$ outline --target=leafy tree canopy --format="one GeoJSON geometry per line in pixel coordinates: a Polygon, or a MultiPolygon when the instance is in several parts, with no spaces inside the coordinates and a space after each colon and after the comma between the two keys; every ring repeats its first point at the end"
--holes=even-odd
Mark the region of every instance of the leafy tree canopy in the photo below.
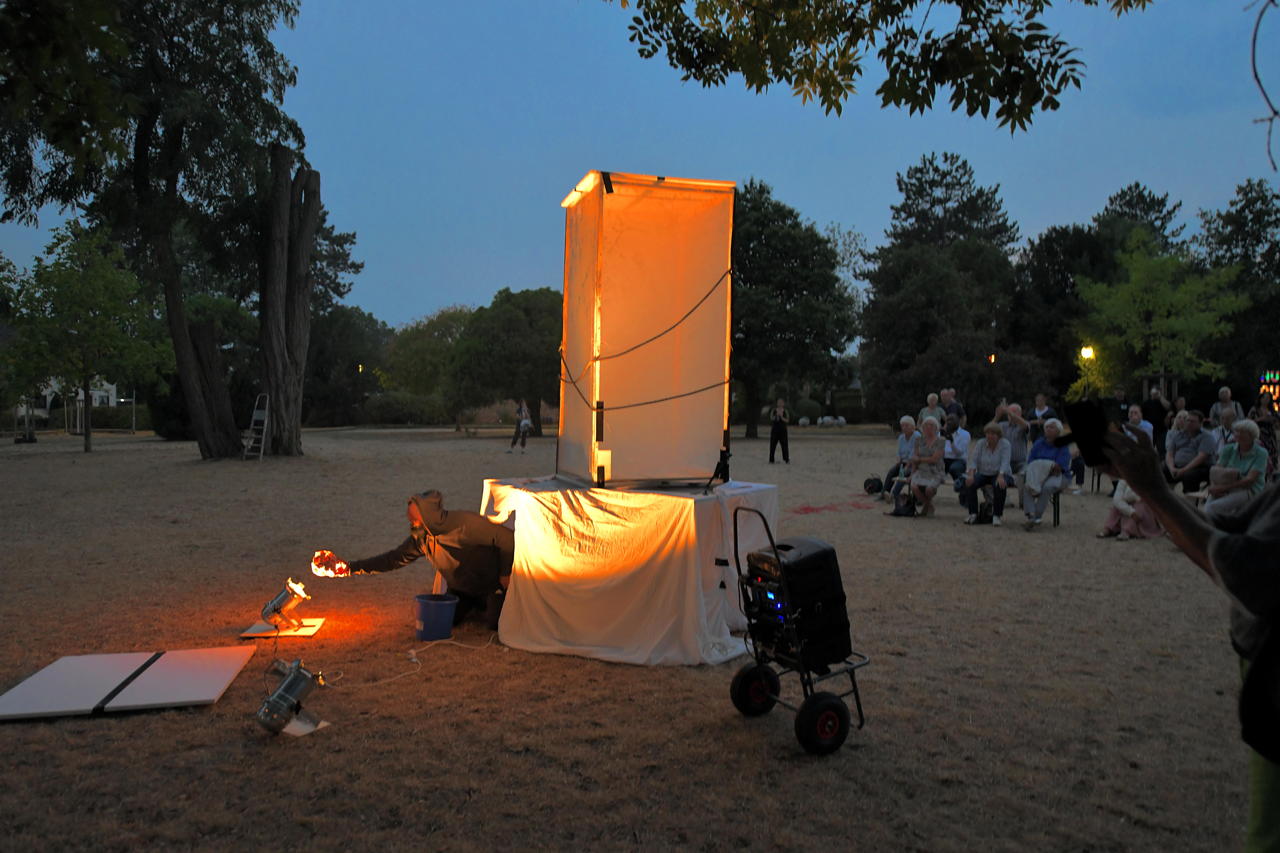
{"type": "Polygon", "coordinates": [[[1124,248],[1128,242],[1129,235],[1136,227],[1142,227],[1156,240],[1162,250],[1168,250],[1176,246],[1185,226],[1173,224],[1182,206],[1181,201],[1170,204],[1168,192],[1160,196],[1139,182],[1134,182],[1110,196],[1103,210],[1094,216],[1093,223],[1098,233],[1112,242],[1116,249],[1124,248]]]}
{"type": "Polygon", "coordinates": [[[770,186],[752,178],[736,192],[733,229],[733,302],[731,375],[743,384],[748,412],[748,437],[755,434],[757,413],[770,383],[786,379],[813,379],[826,376],[833,369],[835,356],[850,344],[857,332],[858,300],[840,274],[841,259],[836,246],[811,223],[803,221],[796,210],[773,197],[770,186]]]}
{"type": "Polygon", "coordinates": [[[391,388],[421,395],[445,394],[444,384],[449,381],[451,353],[475,310],[466,306],[456,305],[441,309],[430,316],[411,323],[397,330],[389,347],[386,362],[387,383],[391,388]]]}
{"type": "Polygon", "coordinates": [[[999,196],[999,186],[982,187],[977,184],[972,168],[965,159],[954,153],[924,155],[919,164],[896,176],[897,187],[903,198],[900,203],[892,206],[892,220],[886,236],[893,244],[920,243],[941,247],[966,239],[984,242],[1007,251],[1019,240],[1018,226],[1010,220],[999,196]]]}
{"type": "MultiPolygon", "coordinates": [[[[845,101],[855,93],[873,52],[886,77],[876,91],[883,106],[906,106],[912,114],[930,109],[940,87],[950,89],[950,107],[987,117],[994,105],[997,122],[1011,130],[1028,127],[1035,112],[1057,109],[1062,91],[1082,85],[1084,65],[1063,37],[1049,32],[1043,21],[1050,0],[930,0],[698,0],[618,0],[623,7],[635,5],[629,36],[643,59],[664,52],[672,68],[707,87],[723,85],[731,74],[741,73],[748,88],[759,93],[774,84],[788,85],[805,102],[816,99],[826,111],[839,114],[845,101]]],[[[1116,15],[1145,7],[1150,0],[1104,0],[1116,15]]],[[[1078,0],[1087,6],[1101,5],[1100,0],[1078,0]]]]}
{"type": "Polygon", "coordinates": [[[1080,295],[1091,310],[1084,326],[1098,347],[1125,361],[1123,374],[1171,375],[1188,378],[1213,375],[1222,368],[1204,357],[1205,343],[1230,333],[1229,316],[1247,306],[1248,298],[1231,290],[1238,271],[1234,266],[1196,274],[1191,263],[1175,255],[1163,252],[1158,237],[1143,229],[1134,230],[1119,257],[1120,274],[1114,283],[1079,280],[1080,295]]]}

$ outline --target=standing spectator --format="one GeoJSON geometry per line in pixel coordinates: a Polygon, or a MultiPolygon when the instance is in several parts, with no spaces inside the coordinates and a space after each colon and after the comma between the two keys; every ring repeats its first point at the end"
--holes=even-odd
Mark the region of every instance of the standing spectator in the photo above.
{"type": "Polygon", "coordinates": [[[1061,434],[1063,428],[1060,420],[1051,417],[1044,425],[1044,435],[1034,443],[1027,457],[1026,476],[1025,482],[1020,490],[1026,519],[1025,529],[1029,531],[1041,523],[1043,514],[1054,494],[1059,493],[1070,479],[1071,458],[1069,446],[1057,447],[1054,443],[1061,434]]]}
{"type": "Polygon", "coordinates": [[[928,393],[926,400],[926,406],[921,409],[916,418],[918,424],[922,427],[925,419],[932,416],[940,426],[945,420],[946,413],[939,404],[939,395],[936,393],[928,393]]]}
{"type": "Polygon", "coordinates": [[[1113,408],[1117,413],[1122,422],[1127,418],[1129,405],[1127,399],[1127,395],[1123,385],[1117,384],[1113,390],[1113,397],[1109,400],[1102,400],[1104,407],[1109,406],[1113,408]]]}
{"type": "Polygon", "coordinates": [[[956,484],[958,492],[960,479],[964,476],[966,468],[967,452],[970,441],[970,434],[959,423],[957,415],[948,413],[942,434],[946,442],[944,453],[944,467],[948,477],[956,484]]]}
{"type": "MultiPolygon", "coordinates": [[[[1224,446],[1219,452],[1216,469],[1211,472],[1211,481],[1208,487],[1209,496],[1204,506],[1205,512],[1212,520],[1235,510],[1263,491],[1268,455],[1258,442],[1259,429],[1256,423],[1247,418],[1235,422],[1235,441],[1224,446]],[[1235,472],[1228,478],[1224,477],[1220,483],[1212,483],[1213,475],[1220,471],[1235,472]]],[[[1229,410],[1223,410],[1222,416],[1230,415],[1229,410]]]]}
{"type": "Polygon", "coordinates": [[[1210,407],[1208,419],[1210,425],[1215,427],[1219,425],[1221,413],[1227,409],[1232,409],[1236,419],[1244,418],[1245,414],[1239,403],[1232,400],[1231,388],[1224,386],[1218,389],[1218,400],[1210,407]]]}
{"type": "Polygon", "coordinates": [[[957,419],[959,428],[964,428],[967,423],[967,415],[963,406],[956,398],[956,388],[943,388],[940,393],[940,405],[946,416],[955,415],[957,419]]]}
{"type": "Polygon", "coordinates": [[[1277,468],[1277,422],[1280,418],[1280,414],[1270,393],[1265,391],[1260,394],[1248,414],[1248,418],[1258,425],[1260,434],[1259,442],[1268,454],[1268,477],[1274,476],[1277,468]]]}
{"type": "Polygon", "coordinates": [[[1202,415],[1199,411],[1193,410],[1186,413],[1183,428],[1169,432],[1164,467],[1165,478],[1169,484],[1182,483],[1184,493],[1196,492],[1208,478],[1212,460],[1216,457],[1216,447],[1212,436],[1202,429],[1202,415]]]}
{"type": "Polygon", "coordinates": [[[770,413],[771,428],[770,435],[769,464],[775,464],[775,451],[780,443],[784,462],[789,465],[789,451],[787,426],[790,420],[790,415],[786,408],[784,398],[778,398],[775,406],[770,413]]]}
{"type": "Polygon", "coordinates": [[[1152,424],[1154,443],[1158,453],[1163,454],[1165,450],[1165,441],[1169,425],[1169,414],[1172,408],[1170,404],[1164,397],[1158,386],[1152,386],[1148,399],[1143,401],[1141,405],[1142,417],[1152,424]]]}
{"type": "Polygon", "coordinates": [[[1028,438],[1033,444],[1045,434],[1043,428],[1045,421],[1058,416],[1055,410],[1049,405],[1047,397],[1044,393],[1036,393],[1035,398],[1035,405],[1028,420],[1029,428],[1028,438]]]}
{"type": "Polygon", "coordinates": [[[1013,474],[1019,474],[1025,464],[1027,452],[1027,439],[1029,424],[1022,416],[1021,406],[1016,403],[1006,404],[1003,398],[995,411],[995,420],[1000,424],[1003,436],[1010,443],[1010,466],[1013,474]]]}
{"type": "Polygon", "coordinates": [[[935,508],[932,501],[943,478],[942,460],[946,441],[940,436],[939,423],[935,418],[927,417],[921,421],[919,431],[913,441],[913,454],[910,460],[913,472],[910,481],[912,492],[917,502],[918,516],[922,517],[934,514],[935,508]]]}
{"type": "Polygon", "coordinates": [[[1269,487],[1236,512],[1208,519],[1171,491],[1159,469],[1158,460],[1145,438],[1112,432],[1104,435],[1104,450],[1113,470],[1149,504],[1175,544],[1224,592],[1231,604],[1230,635],[1233,647],[1240,656],[1244,683],[1238,708],[1241,737],[1253,749],[1249,757],[1249,811],[1244,849],[1249,851],[1280,850],[1280,665],[1280,580],[1276,555],[1280,548],[1280,486],[1269,487]]]}
{"type": "Polygon", "coordinates": [[[983,440],[971,443],[970,448],[963,495],[969,513],[964,523],[971,525],[977,522],[978,507],[978,494],[984,486],[991,484],[993,488],[992,513],[992,525],[1000,526],[1009,483],[1013,479],[1010,464],[1010,444],[1007,438],[1003,437],[1001,425],[993,421],[985,425],[983,440]]]}
{"type": "Polygon", "coordinates": [[[518,399],[515,415],[515,430],[507,453],[512,453],[518,441],[521,448],[521,454],[525,453],[527,437],[532,425],[529,411],[525,398],[518,399]]]}
{"type": "Polygon", "coordinates": [[[913,454],[914,439],[916,432],[916,422],[910,415],[903,415],[899,420],[900,430],[897,442],[897,459],[886,475],[883,494],[885,502],[891,502],[901,490],[904,484],[898,478],[909,478],[911,471],[910,460],[913,454]]]}

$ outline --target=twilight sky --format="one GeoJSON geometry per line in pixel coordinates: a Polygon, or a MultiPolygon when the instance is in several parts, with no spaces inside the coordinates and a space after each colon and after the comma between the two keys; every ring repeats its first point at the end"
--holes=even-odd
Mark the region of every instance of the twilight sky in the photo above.
{"type": "MultiPolygon", "coordinates": [[[[833,221],[880,243],[897,195],[894,177],[931,151],[955,151],[970,161],[982,185],[999,184],[1005,205],[1028,238],[1055,224],[1088,221],[1120,187],[1137,180],[1184,203],[1183,220],[1194,231],[1196,209],[1225,207],[1238,183],[1253,176],[1276,182],[1265,156],[1261,101],[1250,76],[1248,53],[1253,14],[1242,0],[1156,0],[1153,9],[1117,19],[1105,9],[1062,2],[1050,20],[1088,65],[1083,90],[1065,94],[1060,111],[1036,117],[1030,131],[1012,136],[989,121],[950,113],[944,107],[922,116],[877,106],[875,67],[839,118],[780,89],[754,96],[736,78],[717,90],[683,82],[663,58],[640,60],[626,37],[631,11],[601,0],[373,0],[355,5],[334,0],[305,0],[295,30],[280,32],[277,42],[300,74],[284,105],[307,133],[307,157],[322,174],[322,194],[336,228],[358,232],[357,257],[367,264],[347,301],[397,326],[451,304],[486,305],[497,288],[560,287],[564,220],[559,201],[589,169],[770,183],[777,197],[820,226],[833,221]]],[[[0,225],[0,250],[23,267],[40,251],[58,217],[50,210],[39,229],[0,225]]],[[[1266,80],[1280,94],[1280,15],[1273,14],[1263,34],[1266,80]]]]}

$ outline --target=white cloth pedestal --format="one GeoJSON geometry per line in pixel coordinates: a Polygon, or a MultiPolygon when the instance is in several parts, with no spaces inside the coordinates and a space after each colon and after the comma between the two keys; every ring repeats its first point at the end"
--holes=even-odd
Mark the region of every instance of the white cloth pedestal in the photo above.
{"type": "MultiPolygon", "coordinates": [[[[499,637],[505,645],[530,651],[571,654],[619,662],[654,665],[721,663],[745,653],[744,642],[730,631],[744,629],[733,562],[732,510],[741,505],[760,510],[776,533],[778,502],[776,486],[730,481],[704,496],[699,488],[656,491],[589,488],[549,478],[486,480],[481,511],[515,530],[515,559],[499,627],[499,637]]],[[[740,556],[769,545],[761,520],[750,512],[740,514],[740,556]]]]}

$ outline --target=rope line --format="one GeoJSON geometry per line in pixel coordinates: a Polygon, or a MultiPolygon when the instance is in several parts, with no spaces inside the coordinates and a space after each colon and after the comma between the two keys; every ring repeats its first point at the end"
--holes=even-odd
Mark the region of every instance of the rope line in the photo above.
{"type": "MultiPolygon", "coordinates": [[[[561,377],[561,383],[566,382],[572,386],[578,396],[591,411],[597,411],[610,412],[647,406],[695,395],[728,384],[728,380],[722,380],[697,389],[647,401],[605,407],[598,409],[588,400],[579,387],[577,381],[570,376],[561,377]]],[[[568,374],[568,367],[561,353],[561,361],[568,374]]]]}
{"type": "MultiPolygon", "coordinates": [[[[575,385],[579,381],[584,378],[591,365],[595,363],[620,357],[643,347],[657,340],[674,330],[684,322],[703,304],[707,301],[731,273],[732,267],[725,270],[709,289],[683,316],[670,326],[647,339],[619,352],[606,355],[595,356],[587,361],[581,373],[574,379],[568,380],[575,385]]],[[[573,373],[565,362],[566,374],[571,378],[573,373]]],[[[560,353],[562,362],[564,362],[564,354],[562,349],[560,353]]]]}

